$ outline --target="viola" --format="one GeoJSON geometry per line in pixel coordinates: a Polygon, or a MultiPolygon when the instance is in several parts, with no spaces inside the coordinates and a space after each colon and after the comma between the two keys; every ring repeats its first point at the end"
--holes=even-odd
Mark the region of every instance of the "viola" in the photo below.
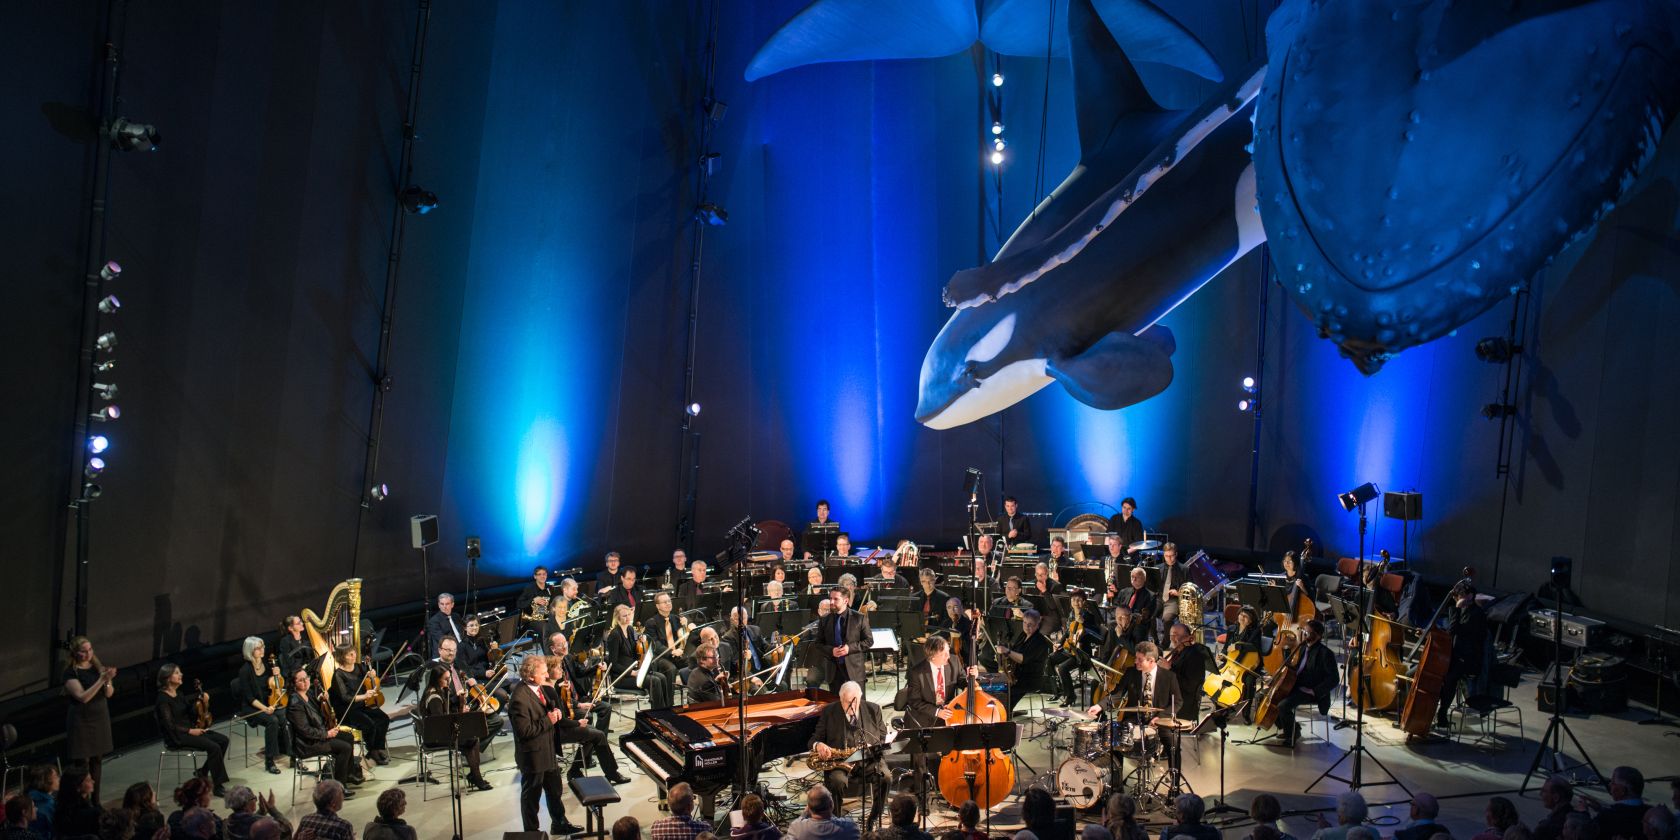
{"type": "Polygon", "coordinates": [[[208,693],[204,691],[200,680],[195,678],[192,685],[193,690],[196,694],[193,704],[194,714],[194,728],[209,729],[213,726],[213,717],[210,710],[208,693]]]}
{"type": "Polygon", "coordinates": [[[286,688],[286,680],[277,667],[275,657],[271,654],[266,661],[266,669],[268,673],[266,683],[269,690],[268,698],[265,705],[277,709],[286,707],[288,700],[288,692],[286,688]]]}

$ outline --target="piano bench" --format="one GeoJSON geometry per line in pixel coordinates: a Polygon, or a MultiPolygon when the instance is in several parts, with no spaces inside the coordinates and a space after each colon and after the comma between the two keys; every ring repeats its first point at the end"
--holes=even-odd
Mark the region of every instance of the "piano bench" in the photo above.
{"type": "Polygon", "coordinates": [[[570,787],[574,795],[586,810],[586,827],[583,836],[605,838],[609,830],[603,813],[604,807],[621,801],[620,793],[603,777],[595,776],[581,776],[570,779],[570,787]]]}

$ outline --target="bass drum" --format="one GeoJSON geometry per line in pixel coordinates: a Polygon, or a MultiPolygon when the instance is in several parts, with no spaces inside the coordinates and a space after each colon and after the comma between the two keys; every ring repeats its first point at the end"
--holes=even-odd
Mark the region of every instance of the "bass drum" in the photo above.
{"type": "Polygon", "coordinates": [[[1079,810],[1089,810],[1104,803],[1107,789],[1106,779],[1107,771],[1102,765],[1087,759],[1075,757],[1065,760],[1059,767],[1056,774],[1057,787],[1062,798],[1079,810]]]}

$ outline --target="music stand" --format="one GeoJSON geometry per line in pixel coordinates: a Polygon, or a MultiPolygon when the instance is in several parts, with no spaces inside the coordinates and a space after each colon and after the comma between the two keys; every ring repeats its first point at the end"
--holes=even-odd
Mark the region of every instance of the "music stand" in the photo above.
{"type": "Polygon", "coordinates": [[[1220,731],[1219,768],[1219,797],[1212,806],[1206,809],[1205,815],[1225,813],[1246,814],[1245,810],[1229,805],[1227,800],[1225,778],[1226,746],[1229,721],[1238,714],[1250,701],[1245,699],[1228,707],[1215,709],[1202,718],[1190,732],[1191,735],[1200,736],[1216,728],[1220,731]]]}
{"type": "Polygon", "coordinates": [[[801,536],[801,552],[810,554],[820,563],[826,565],[829,556],[834,553],[839,529],[837,521],[810,522],[801,536]]]}
{"type": "MultiPolygon", "coordinates": [[[[1012,752],[1019,742],[1019,726],[1011,720],[996,723],[970,724],[903,729],[899,731],[894,742],[903,744],[903,752],[914,755],[924,753],[941,756],[957,751],[982,750],[987,768],[986,777],[987,785],[985,798],[990,799],[990,765],[994,760],[990,750],[999,749],[1012,752]]],[[[969,797],[977,802],[981,800],[975,778],[969,780],[969,797]]],[[[922,812],[924,829],[926,824],[926,781],[922,785],[922,812]]],[[[990,836],[990,814],[992,809],[988,806],[985,810],[986,832],[990,836]]]]}
{"type": "Polygon", "coordinates": [[[465,834],[456,756],[460,744],[465,740],[481,740],[487,738],[489,734],[486,716],[481,712],[466,712],[454,714],[431,715],[420,718],[416,726],[416,737],[421,739],[420,743],[435,743],[446,740],[449,764],[452,830],[452,840],[462,840],[465,834]]]}
{"type": "MultiPolygon", "coordinates": [[[[873,662],[877,653],[884,659],[889,653],[896,654],[901,650],[898,636],[894,628],[871,627],[871,645],[868,652],[873,662]]],[[[902,687],[902,669],[894,669],[895,689],[902,687]]]]}

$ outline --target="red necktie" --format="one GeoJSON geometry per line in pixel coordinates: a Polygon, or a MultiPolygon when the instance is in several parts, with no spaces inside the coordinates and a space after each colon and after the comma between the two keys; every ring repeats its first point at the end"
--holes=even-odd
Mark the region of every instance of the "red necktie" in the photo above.
{"type": "Polygon", "coordinates": [[[945,696],[944,689],[943,668],[935,667],[934,670],[936,694],[936,704],[943,705],[945,696]]]}

